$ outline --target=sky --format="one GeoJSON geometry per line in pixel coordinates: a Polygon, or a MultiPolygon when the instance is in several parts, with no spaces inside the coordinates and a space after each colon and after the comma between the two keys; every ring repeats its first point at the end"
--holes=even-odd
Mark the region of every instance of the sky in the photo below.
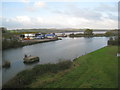
{"type": "Polygon", "coordinates": [[[36,28],[58,28],[56,29],[71,28],[82,29],[86,28],[97,29],[117,29],[118,27],[118,1],[112,1],[112,0],[104,2],[98,1],[82,1],[74,0],[76,1],[69,0],[71,1],[67,1],[59,0],[61,1],[37,0],[32,1],[28,0],[19,0],[18,2],[12,1],[4,1],[0,3],[1,4],[0,7],[2,12],[0,12],[0,20],[2,23],[2,25],[0,25],[9,29],[20,29],[25,28],[23,29],[36,28]]]}

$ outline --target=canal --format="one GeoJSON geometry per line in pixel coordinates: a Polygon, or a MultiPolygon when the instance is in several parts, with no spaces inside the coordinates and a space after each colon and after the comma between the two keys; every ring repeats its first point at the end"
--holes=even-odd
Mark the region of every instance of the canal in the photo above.
{"type": "Polygon", "coordinates": [[[11,65],[11,67],[6,69],[4,67],[2,70],[2,76],[3,84],[7,82],[7,81],[13,77],[19,72],[26,69],[29,69],[38,64],[52,63],[56,63],[62,60],[72,60],[78,57],[86,54],[101,48],[105,46],[107,46],[107,40],[110,38],[106,37],[99,37],[87,38],[83,37],[77,38],[73,38],[65,37],[67,38],[62,38],[62,40],[54,41],[52,42],[40,43],[32,45],[25,46],[20,48],[8,49],[3,51],[2,53],[2,57],[3,61],[5,60],[10,61],[11,65]],[[24,64],[23,62],[23,58],[25,54],[35,56],[39,56],[40,60],[40,62],[34,64],[28,65],[24,64]]]}

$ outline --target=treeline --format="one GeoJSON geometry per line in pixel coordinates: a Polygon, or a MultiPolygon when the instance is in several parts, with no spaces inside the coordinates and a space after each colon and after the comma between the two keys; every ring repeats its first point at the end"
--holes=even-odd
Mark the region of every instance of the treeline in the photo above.
{"type": "Polygon", "coordinates": [[[2,28],[2,48],[3,50],[9,48],[13,48],[17,47],[22,46],[22,42],[13,34],[7,31],[6,28],[2,28]]]}
{"type": "Polygon", "coordinates": [[[68,36],[71,37],[105,37],[114,36],[118,35],[117,29],[115,32],[115,30],[107,31],[106,33],[100,34],[94,34],[92,29],[86,29],[83,34],[81,33],[75,34],[73,33],[68,36]]]}
{"type": "Polygon", "coordinates": [[[24,46],[23,43],[17,40],[10,40],[6,39],[2,41],[2,49],[4,50],[5,49],[12,48],[16,48],[22,46],[24,46]]]}
{"type": "MultiPolygon", "coordinates": [[[[120,30],[117,30],[116,33],[117,31],[116,35],[115,35],[111,37],[110,38],[108,41],[108,45],[116,45],[120,46],[120,30]]],[[[111,31],[114,32],[115,32],[115,31],[111,31]]]]}
{"type": "Polygon", "coordinates": [[[120,45],[120,37],[111,37],[108,41],[108,45],[120,45]]]}

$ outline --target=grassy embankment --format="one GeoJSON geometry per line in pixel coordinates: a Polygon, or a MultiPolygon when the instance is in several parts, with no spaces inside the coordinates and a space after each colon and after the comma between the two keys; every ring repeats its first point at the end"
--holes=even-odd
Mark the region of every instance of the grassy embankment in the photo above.
{"type": "MultiPolygon", "coordinates": [[[[117,83],[118,83],[117,79],[118,65],[118,59],[116,56],[117,50],[117,46],[108,46],[93,52],[80,57],[74,60],[70,67],[66,68],[61,71],[55,73],[51,72],[48,72],[41,75],[39,76],[38,74],[36,77],[32,75],[30,76],[33,77],[35,78],[30,80],[32,81],[27,81],[30,83],[25,85],[25,83],[24,82],[24,87],[35,88],[117,88],[117,83]]],[[[27,73],[28,72],[22,72],[21,76],[24,77],[25,75],[29,75],[33,73],[29,73],[33,70],[31,70],[27,73]]],[[[7,84],[10,85],[14,87],[16,83],[11,81],[11,82],[7,84]]],[[[39,66],[35,68],[39,70],[39,66]]],[[[65,67],[65,65],[61,65],[64,67],[65,67]]],[[[25,80],[27,80],[26,78],[25,80]]],[[[20,73],[19,74],[20,76],[20,73]]]]}

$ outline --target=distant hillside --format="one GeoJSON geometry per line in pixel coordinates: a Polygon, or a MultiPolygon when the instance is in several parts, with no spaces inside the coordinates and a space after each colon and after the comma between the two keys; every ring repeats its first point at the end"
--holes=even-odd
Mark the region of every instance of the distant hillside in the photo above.
{"type": "MultiPolygon", "coordinates": [[[[84,31],[86,29],[19,29],[15,30],[10,30],[12,33],[12,31],[15,32],[35,32],[48,33],[54,33],[67,32],[75,32],[84,31]]],[[[95,31],[107,31],[112,29],[92,29],[95,31]]]]}

